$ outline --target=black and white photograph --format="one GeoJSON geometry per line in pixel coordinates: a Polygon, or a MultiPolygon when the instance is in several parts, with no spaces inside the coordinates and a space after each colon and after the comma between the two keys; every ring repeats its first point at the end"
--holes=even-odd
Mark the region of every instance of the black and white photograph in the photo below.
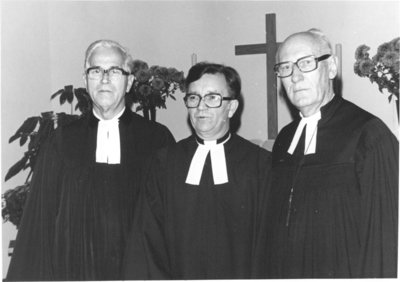
{"type": "Polygon", "coordinates": [[[398,278],[399,136],[400,1],[334,1],[164,0],[70,1],[2,0],[0,4],[1,22],[1,125],[2,281],[68,281],[288,279],[398,278]]]}

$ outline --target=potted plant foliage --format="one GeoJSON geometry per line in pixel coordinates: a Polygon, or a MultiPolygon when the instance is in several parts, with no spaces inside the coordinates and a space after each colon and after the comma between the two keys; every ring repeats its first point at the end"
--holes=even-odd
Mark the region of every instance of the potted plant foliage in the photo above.
{"type": "Polygon", "coordinates": [[[71,84],[55,92],[50,99],[59,98],[61,106],[66,102],[71,105],[71,113],[67,114],[63,112],[59,113],[55,113],[51,111],[42,113],[38,116],[28,117],[9,140],[9,143],[19,140],[20,146],[24,146],[28,141],[27,149],[22,158],[9,169],[5,177],[5,182],[27,168],[29,172],[24,184],[8,190],[2,196],[2,217],[4,222],[10,221],[18,229],[22,215],[24,206],[30,187],[30,183],[37,156],[41,146],[57,126],[61,126],[79,118],[87,113],[92,107],[90,98],[85,88],[74,88],[71,84]],[[73,102],[76,97],[77,102],[74,110],[73,102]],[[75,110],[79,110],[81,114],[74,114],[75,110]]]}

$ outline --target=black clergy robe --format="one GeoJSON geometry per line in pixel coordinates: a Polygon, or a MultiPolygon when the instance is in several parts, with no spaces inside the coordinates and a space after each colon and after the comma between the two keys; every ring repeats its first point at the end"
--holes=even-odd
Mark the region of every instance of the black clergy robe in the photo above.
{"type": "Polygon", "coordinates": [[[126,109],[119,122],[121,149],[121,164],[112,164],[96,163],[95,159],[98,121],[92,113],[64,127],[59,127],[42,148],[38,157],[31,184],[31,190],[24,211],[21,224],[17,236],[15,249],[10,263],[7,280],[121,280],[121,266],[127,236],[132,222],[133,212],[146,159],[155,150],[174,142],[174,138],[166,127],[158,123],[150,122],[126,109]]]}
{"type": "Polygon", "coordinates": [[[209,279],[250,278],[255,245],[255,238],[260,217],[260,208],[267,192],[267,180],[269,179],[270,153],[233,133],[231,137],[224,145],[229,183],[214,185],[211,167],[210,152],[207,157],[199,185],[191,185],[185,183],[191,161],[198,145],[193,135],[161,151],[154,158],[146,186],[140,198],[133,228],[125,265],[125,279],[209,279]]]}
{"type": "Polygon", "coordinates": [[[397,269],[398,205],[398,142],[396,138],[380,120],[362,109],[336,95],[329,103],[321,108],[321,119],[318,124],[316,153],[304,155],[304,138],[301,138],[292,156],[287,152],[297,127],[299,120],[294,121],[280,131],[273,148],[272,182],[271,190],[264,214],[263,226],[261,236],[266,246],[258,248],[258,277],[279,278],[335,278],[396,277],[397,269]],[[290,211],[288,211],[291,186],[293,193],[290,211]],[[295,178],[296,170],[300,162],[303,162],[295,178]]]}

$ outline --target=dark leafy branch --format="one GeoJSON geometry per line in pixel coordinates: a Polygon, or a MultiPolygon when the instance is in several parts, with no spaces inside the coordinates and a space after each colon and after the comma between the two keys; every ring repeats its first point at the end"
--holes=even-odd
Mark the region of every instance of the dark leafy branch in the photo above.
{"type": "Polygon", "coordinates": [[[23,123],[9,139],[9,144],[19,139],[20,146],[24,146],[28,142],[27,150],[21,159],[14,164],[8,171],[5,177],[5,181],[10,179],[22,171],[28,169],[29,172],[24,184],[6,191],[2,196],[2,217],[4,222],[9,221],[18,228],[26,199],[29,192],[31,177],[36,163],[36,159],[41,146],[45,141],[54,131],[56,127],[65,125],[77,119],[91,110],[92,106],[90,98],[85,88],[75,88],[71,85],[68,85],[51,95],[51,99],[58,97],[61,105],[66,102],[72,105],[76,97],[76,101],[75,111],[79,110],[81,114],[67,114],[63,112],[55,113],[51,111],[42,113],[38,116],[29,117],[23,123]]]}

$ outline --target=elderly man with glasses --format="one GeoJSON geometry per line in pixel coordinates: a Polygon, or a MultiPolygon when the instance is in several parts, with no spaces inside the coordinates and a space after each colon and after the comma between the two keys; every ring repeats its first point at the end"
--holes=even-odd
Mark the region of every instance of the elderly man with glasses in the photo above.
{"type": "Polygon", "coordinates": [[[333,80],[337,73],[337,58],[333,55],[329,41],[321,31],[313,29],[291,35],[282,43],[277,52],[275,70],[286,92],[288,99],[299,111],[299,117],[281,130],[274,144],[272,156],[272,184],[265,210],[261,237],[264,241],[259,247],[257,272],[259,277],[268,278],[350,278],[397,277],[398,179],[398,141],[381,120],[333,92],[333,80]]]}
{"type": "Polygon", "coordinates": [[[41,149],[34,170],[30,193],[24,211],[8,273],[7,280],[122,280],[122,260],[141,181],[145,160],[152,152],[165,145],[174,143],[174,137],[164,125],[149,121],[134,113],[125,106],[125,95],[132,85],[134,77],[131,73],[132,59],[125,48],[118,43],[110,40],[99,40],[91,44],[87,49],[84,65],[85,70],[83,78],[92,102],[93,110],[73,123],[58,128],[50,139],[41,149]]]}
{"type": "Polygon", "coordinates": [[[127,260],[125,266],[126,279],[217,279],[250,278],[255,249],[255,240],[260,217],[262,202],[267,192],[267,180],[269,179],[270,155],[266,150],[242,138],[230,130],[230,121],[239,105],[238,99],[241,92],[241,83],[239,75],[233,68],[223,65],[203,62],[195,65],[190,69],[186,81],[186,95],[184,99],[194,134],[165,149],[161,149],[153,161],[152,166],[137,214],[132,233],[130,248],[127,252],[127,260]]]}

